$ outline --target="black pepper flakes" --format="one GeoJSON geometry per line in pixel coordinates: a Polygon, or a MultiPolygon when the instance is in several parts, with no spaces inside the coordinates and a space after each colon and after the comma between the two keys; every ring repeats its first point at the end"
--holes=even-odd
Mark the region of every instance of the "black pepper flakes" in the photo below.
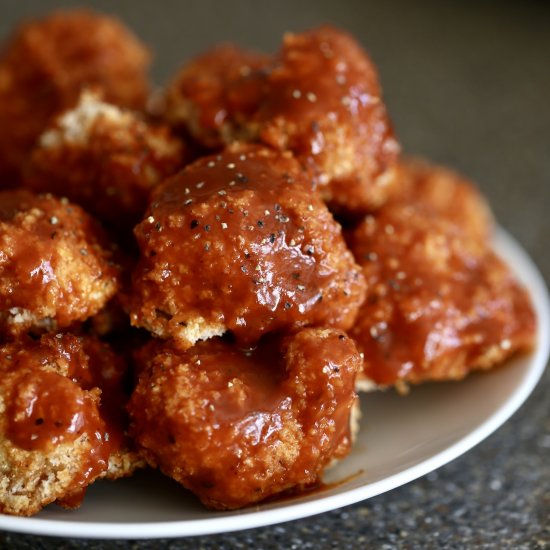
{"type": "Polygon", "coordinates": [[[390,279],[389,281],[388,279],[388,284],[393,290],[398,291],[402,288],[401,287],[399,283],[395,280],[394,279],[390,279]]]}
{"type": "Polygon", "coordinates": [[[195,229],[199,224],[198,220],[195,219],[190,222],[190,229],[195,229]]]}

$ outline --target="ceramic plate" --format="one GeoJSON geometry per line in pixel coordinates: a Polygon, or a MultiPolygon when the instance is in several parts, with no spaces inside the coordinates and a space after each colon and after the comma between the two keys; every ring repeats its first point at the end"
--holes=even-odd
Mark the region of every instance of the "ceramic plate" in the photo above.
{"type": "Polygon", "coordinates": [[[542,278],[528,256],[508,234],[501,230],[496,237],[496,248],[512,267],[529,290],[538,313],[539,324],[537,349],[530,355],[518,358],[502,367],[486,373],[475,374],[458,383],[429,384],[416,388],[406,397],[400,397],[392,391],[362,395],[363,420],[360,433],[352,454],[326,475],[327,489],[292,499],[258,506],[235,512],[214,512],[206,510],[193,496],[156,472],[145,472],[131,479],[115,482],[98,482],[89,489],[83,506],[78,511],[66,511],[52,504],[34,518],[20,518],[0,515],[0,529],[46,535],[99,538],[144,538],[184,536],[224,532],[262,526],[309,516],[354,503],[393,489],[442,466],[470,449],[491,434],[511,416],[530,394],[542,374],[548,358],[550,329],[548,295],[542,278]]]}

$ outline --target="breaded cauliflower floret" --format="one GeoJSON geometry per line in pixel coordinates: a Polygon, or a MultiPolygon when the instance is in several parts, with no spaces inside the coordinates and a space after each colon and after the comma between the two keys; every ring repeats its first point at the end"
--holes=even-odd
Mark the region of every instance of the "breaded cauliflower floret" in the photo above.
{"type": "Polygon", "coordinates": [[[81,96],[78,104],[75,108],[60,115],[41,136],[31,155],[23,183],[35,192],[49,192],[66,197],[82,206],[112,227],[130,230],[141,218],[146,208],[150,192],[159,182],[177,171],[183,163],[183,142],[170,135],[168,128],[148,125],[135,114],[102,101],[98,95],[88,91],[81,96]]]}
{"type": "Polygon", "coordinates": [[[16,335],[27,331],[56,330],[84,320],[99,311],[117,291],[119,269],[112,261],[113,252],[97,223],[79,207],[48,195],[36,196],[27,190],[0,192],[0,335],[16,335]]]}
{"type": "Polygon", "coordinates": [[[528,295],[504,263],[493,252],[484,241],[461,231],[460,226],[419,203],[387,205],[374,217],[369,216],[358,226],[347,241],[358,262],[362,265],[368,288],[367,297],[350,332],[364,356],[363,377],[379,385],[397,385],[403,389],[407,383],[417,383],[429,380],[454,380],[462,378],[474,369],[488,369],[502,362],[516,352],[529,350],[534,342],[536,319],[528,295]]]}
{"type": "Polygon", "coordinates": [[[246,352],[219,339],[203,342],[183,353],[170,343],[149,345],[141,354],[142,370],[139,382],[129,404],[133,433],[149,463],[194,492],[206,506],[218,509],[232,509],[246,506],[287,490],[298,490],[318,481],[325,467],[334,459],[342,458],[349,452],[351,444],[350,414],[357,400],[354,390],[355,375],[362,362],[354,344],[343,332],[332,329],[304,329],[293,335],[263,341],[252,351],[246,352]]]}
{"type": "Polygon", "coordinates": [[[146,218],[134,229],[142,255],[133,275],[133,289],[130,307],[131,322],[163,338],[175,338],[181,347],[188,347],[196,342],[231,330],[242,344],[252,344],[266,332],[310,325],[349,328],[364,297],[364,281],[343,240],[340,228],[320,199],[315,195],[295,160],[287,153],[282,154],[257,146],[235,146],[219,155],[201,158],[156,188],[146,218]]]}
{"type": "Polygon", "coordinates": [[[257,109],[265,89],[265,70],[272,61],[271,56],[245,50],[233,44],[222,44],[200,55],[183,67],[166,92],[166,109],[164,114],[167,120],[174,128],[186,130],[206,148],[217,149],[238,139],[254,138],[254,134],[247,137],[245,128],[250,118],[257,109]]]}
{"type": "Polygon", "coordinates": [[[398,185],[393,196],[388,200],[394,204],[411,204],[418,205],[455,224],[467,235],[484,243],[488,243],[493,234],[494,222],[491,210],[487,202],[476,187],[463,176],[445,167],[432,164],[424,160],[412,158],[405,158],[399,163],[397,175],[398,185]]]}
{"type": "Polygon", "coordinates": [[[281,51],[272,58],[251,53],[232,47],[219,47],[193,61],[174,79],[167,92],[166,119],[175,126],[186,124],[187,130],[207,147],[215,147],[235,141],[258,141],[281,151],[291,150],[303,166],[312,169],[317,179],[319,192],[332,209],[342,214],[359,215],[371,211],[384,203],[396,182],[395,167],[399,151],[384,104],[376,70],[371,60],[352,36],[328,25],[304,33],[284,35],[281,51]]]}
{"type": "Polygon", "coordinates": [[[146,73],[149,63],[149,53],[133,34],[116,19],[84,10],[59,11],[45,18],[26,22],[19,27],[4,47],[0,59],[0,187],[16,183],[19,178],[21,169],[29,152],[53,115],[74,105],[82,89],[86,86],[97,86],[103,90],[106,101],[136,109],[143,109],[149,90],[149,85],[146,73]]]}
{"type": "Polygon", "coordinates": [[[128,417],[126,406],[130,396],[131,376],[128,367],[128,363],[106,343],[94,337],[85,336],[78,339],[81,346],[80,363],[86,367],[75,368],[71,374],[72,379],[78,383],[83,389],[90,390],[97,388],[101,391],[99,408],[102,419],[106,422],[109,433],[110,454],[106,471],[100,476],[112,480],[130,476],[138,469],[145,467],[145,462],[139,452],[135,450],[133,442],[127,434],[128,424],[128,417]]]}
{"type": "Polygon", "coordinates": [[[24,339],[0,347],[0,512],[18,515],[32,515],[54,500],[71,507],[78,505],[87,486],[99,477],[118,477],[129,474],[144,463],[134,451],[129,450],[120,424],[125,403],[120,386],[122,370],[117,358],[107,346],[95,340],[60,334],[43,336],[40,341],[24,339]]]}

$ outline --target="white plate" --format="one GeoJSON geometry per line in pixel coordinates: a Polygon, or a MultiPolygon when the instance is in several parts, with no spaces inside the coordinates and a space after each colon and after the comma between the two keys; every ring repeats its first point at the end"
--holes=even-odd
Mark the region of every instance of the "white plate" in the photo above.
{"type": "Polygon", "coordinates": [[[357,502],[390,490],[417,478],[451,461],[487,437],[509,418],[527,398],[541,376],[548,358],[550,328],[548,295],[542,278],[528,256],[508,234],[500,230],[496,237],[496,248],[513,268],[529,290],[538,313],[538,347],[532,355],[519,358],[502,367],[486,373],[476,374],[459,383],[432,384],[416,388],[405,399],[391,392],[364,395],[362,400],[363,420],[358,440],[350,456],[327,474],[325,481],[329,483],[344,480],[323,491],[280,502],[275,502],[235,512],[212,512],[204,509],[194,497],[171,481],[154,472],[145,472],[134,478],[113,483],[100,481],[89,489],[83,506],[78,511],[66,511],[52,504],[34,518],[22,518],[0,515],[0,529],[37,534],[75,537],[131,539],[209,534],[263,526],[313,515],[357,502]]]}

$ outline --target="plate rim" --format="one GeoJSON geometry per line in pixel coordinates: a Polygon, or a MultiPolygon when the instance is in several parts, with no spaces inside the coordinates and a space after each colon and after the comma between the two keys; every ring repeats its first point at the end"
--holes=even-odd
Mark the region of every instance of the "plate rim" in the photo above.
{"type": "Polygon", "coordinates": [[[96,539],[148,539],[182,537],[216,534],[266,526],[309,517],[362,501],[399,487],[441,467],[464,454],[489,436],[508,420],[529,397],[544,372],[550,353],[550,300],[545,281],[534,261],[513,236],[498,225],[493,240],[493,245],[499,255],[503,257],[514,273],[525,285],[532,299],[538,317],[537,345],[530,358],[530,366],[526,377],[507,401],[500,406],[476,428],[438,453],[421,462],[383,479],[334,494],[320,497],[310,501],[286,504],[278,508],[263,510],[249,509],[239,515],[219,516],[202,519],[139,523],[121,522],[114,523],[68,521],[49,519],[18,517],[0,514],[0,531],[57,537],[72,537],[96,539]]]}

